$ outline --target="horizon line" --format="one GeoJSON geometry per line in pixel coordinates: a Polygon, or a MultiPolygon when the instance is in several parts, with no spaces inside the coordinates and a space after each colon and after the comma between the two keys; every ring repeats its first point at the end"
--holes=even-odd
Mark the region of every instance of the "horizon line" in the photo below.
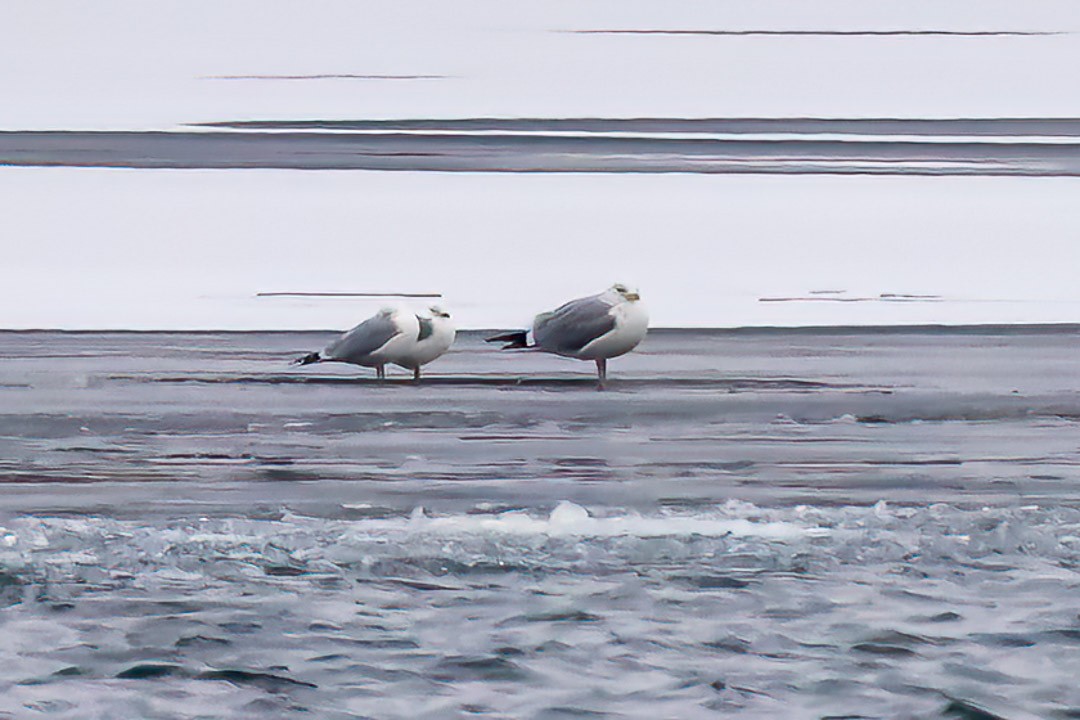
{"type": "Polygon", "coordinates": [[[583,29],[581,30],[556,30],[555,32],[573,34],[667,35],[740,36],[838,36],[842,37],[879,36],[883,37],[900,36],[940,36],[985,37],[1018,36],[1022,37],[1068,35],[1071,31],[1040,31],[986,30],[982,31],[920,30],[809,30],[748,29],[740,30],[678,29],[583,29]]]}
{"type": "MultiPolygon", "coordinates": [[[[650,327],[649,332],[673,333],[682,332],[752,332],[758,331],[795,332],[827,332],[831,331],[854,332],[926,331],[1017,330],[1039,331],[1068,330],[1080,331],[1080,321],[1048,321],[1044,322],[1005,323],[923,323],[877,324],[757,325],[718,326],[664,326],[650,327]]],[[[85,328],[0,328],[0,334],[214,334],[289,334],[312,333],[342,333],[341,328],[255,329],[225,329],[219,328],[177,329],[85,328]]],[[[505,331],[507,327],[459,327],[458,333],[477,333],[505,331]]]]}
{"type": "Polygon", "coordinates": [[[394,297],[407,298],[433,298],[440,299],[444,296],[440,293],[398,293],[352,292],[338,292],[273,291],[269,292],[256,292],[254,297],[345,297],[378,298],[394,297]]]}

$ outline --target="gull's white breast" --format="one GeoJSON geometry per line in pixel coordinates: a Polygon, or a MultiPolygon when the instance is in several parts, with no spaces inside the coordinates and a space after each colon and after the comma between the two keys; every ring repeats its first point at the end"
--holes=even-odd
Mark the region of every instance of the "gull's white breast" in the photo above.
{"type": "Polygon", "coordinates": [[[416,341],[409,350],[406,365],[411,368],[422,366],[436,359],[445,353],[452,345],[456,336],[456,330],[451,322],[443,318],[434,318],[432,324],[432,334],[422,340],[416,341]]]}
{"type": "Polygon", "coordinates": [[[613,306],[611,312],[615,320],[615,328],[584,346],[576,356],[580,358],[587,359],[613,358],[629,352],[640,343],[647,333],[649,319],[647,311],[642,301],[623,301],[613,306]]]}

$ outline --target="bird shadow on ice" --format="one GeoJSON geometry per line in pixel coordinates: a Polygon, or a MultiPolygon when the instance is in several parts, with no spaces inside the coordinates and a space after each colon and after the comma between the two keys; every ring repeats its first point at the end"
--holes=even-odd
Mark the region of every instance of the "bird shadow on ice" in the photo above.
{"type": "MultiPolygon", "coordinates": [[[[110,376],[111,380],[141,381],[166,384],[283,385],[340,385],[376,388],[475,387],[554,389],[595,388],[598,382],[594,376],[537,376],[479,375],[429,376],[417,381],[405,377],[380,380],[374,377],[360,377],[336,375],[307,375],[285,374],[262,375],[226,374],[192,374],[187,375],[129,376],[110,376]]],[[[864,385],[828,382],[786,377],[763,378],[631,377],[607,379],[607,389],[710,389],[725,392],[752,391],[805,391],[867,389],[864,385]]]]}

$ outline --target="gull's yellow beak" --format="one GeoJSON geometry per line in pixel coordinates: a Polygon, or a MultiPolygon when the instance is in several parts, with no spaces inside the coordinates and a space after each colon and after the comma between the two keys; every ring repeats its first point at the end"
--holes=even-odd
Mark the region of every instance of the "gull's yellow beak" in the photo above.
{"type": "Polygon", "coordinates": [[[640,300],[640,295],[636,292],[627,292],[624,296],[627,300],[632,301],[636,301],[640,300]]]}

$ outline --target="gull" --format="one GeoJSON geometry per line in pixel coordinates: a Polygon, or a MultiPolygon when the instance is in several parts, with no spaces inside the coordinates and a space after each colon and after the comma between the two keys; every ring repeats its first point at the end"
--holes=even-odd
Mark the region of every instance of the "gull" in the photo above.
{"type": "Polygon", "coordinates": [[[393,362],[401,367],[412,370],[416,381],[420,381],[420,368],[444,354],[454,342],[456,335],[456,330],[450,319],[451,315],[437,305],[429,307],[430,317],[416,315],[419,329],[414,341],[393,362]]]}
{"type": "Polygon", "coordinates": [[[595,361],[600,387],[605,385],[607,360],[627,353],[637,346],[646,335],[648,324],[648,315],[638,293],[621,284],[617,284],[599,294],[570,301],[552,311],[536,315],[530,331],[516,331],[489,338],[487,342],[506,342],[502,349],[532,348],[568,357],[595,361]]]}
{"type": "Polygon", "coordinates": [[[324,362],[343,362],[368,367],[375,367],[378,379],[385,379],[385,365],[404,357],[410,347],[415,343],[420,331],[418,318],[414,313],[392,308],[383,308],[379,312],[342,335],[321,353],[314,352],[296,360],[293,364],[302,365],[324,362]]]}

